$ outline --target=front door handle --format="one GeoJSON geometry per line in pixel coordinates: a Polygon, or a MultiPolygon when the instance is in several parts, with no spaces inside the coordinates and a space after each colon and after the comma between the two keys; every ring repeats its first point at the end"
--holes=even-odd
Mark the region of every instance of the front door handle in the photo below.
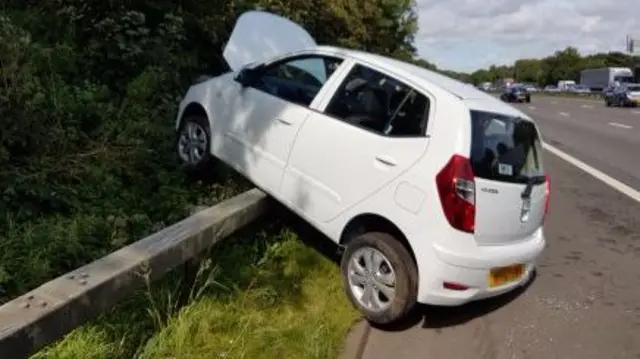
{"type": "Polygon", "coordinates": [[[292,125],[293,123],[293,121],[279,117],[276,120],[286,125],[292,125]]]}
{"type": "Polygon", "coordinates": [[[397,161],[393,158],[385,155],[379,155],[375,157],[377,161],[382,163],[388,166],[395,166],[397,165],[397,161]]]}

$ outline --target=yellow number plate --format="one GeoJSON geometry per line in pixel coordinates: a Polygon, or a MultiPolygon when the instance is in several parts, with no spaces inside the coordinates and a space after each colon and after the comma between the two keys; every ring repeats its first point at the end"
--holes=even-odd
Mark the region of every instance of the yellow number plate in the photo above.
{"type": "Polygon", "coordinates": [[[523,276],[525,269],[523,264],[510,265],[512,266],[496,268],[491,269],[489,275],[489,283],[490,287],[495,287],[500,286],[506,283],[518,280],[523,276]]]}

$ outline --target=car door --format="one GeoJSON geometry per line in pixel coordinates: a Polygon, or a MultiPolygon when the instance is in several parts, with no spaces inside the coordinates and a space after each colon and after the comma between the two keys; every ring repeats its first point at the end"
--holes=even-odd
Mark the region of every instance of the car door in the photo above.
{"type": "Polygon", "coordinates": [[[623,105],[624,94],[626,91],[625,87],[623,86],[618,86],[614,91],[614,95],[615,103],[618,105],[623,105]]]}
{"type": "Polygon", "coordinates": [[[309,109],[323,86],[343,61],[340,57],[309,53],[283,58],[260,68],[252,83],[247,86],[238,85],[234,96],[235,111],[226,129],[224,150],[225,156],[234,167],[242,172],[260,187],[276,195],[293,141],[308,115],[313,112],[309,109]]]}
{"type": "Polygon", "coordinates": [[[389,75],[356,62],[350,69],[344,69],[346,75],[336,87],[335,92],[307,117],[297,136],[285,171],[281,188],[282,200],[310,220],[316,222],[328,222],[351,207],[370,197],[395,179],[417,162],[427,147],[426,125],[431,101],[428,97],[389,75]]]}

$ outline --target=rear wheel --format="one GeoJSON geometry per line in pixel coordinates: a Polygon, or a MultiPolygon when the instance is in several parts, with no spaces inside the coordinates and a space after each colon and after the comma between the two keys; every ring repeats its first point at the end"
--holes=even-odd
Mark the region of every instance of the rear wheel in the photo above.
{"type": "Polygon", "coordinates": [[[214,160],[210,152],[210,147],[211,135],[208,121],[204,116],[193,115],[184,118],[179,128],[176,143],[176,151],[180,163],[184,170],[189,173],[195,173],[200,172],[209,167],[214,160]]]}
{"type": "Polygon", "coordinates": [[[407,249],[399,241],[389,234],[380,232],[369,232],[358,236],[349,242],[342,258],[341,265],[344,284],[347,295],[350,300],[370,322],[383,325],[390,324],[404,318],[416,305],[418,275],[417,268],[412,257],[407,249]]]}
{"type": "Polygon", "coordinates": [[[611,107],[611,105],[612,105],[610,100],[609,99],[605,99],[605,103],[606,107],[611,107]]]}
{"type": "Polygon", "coordinates": [[[617,106],[620,107],[625,107],[625,104],[622,98],[620,96],[617,100],[617,106]]]}

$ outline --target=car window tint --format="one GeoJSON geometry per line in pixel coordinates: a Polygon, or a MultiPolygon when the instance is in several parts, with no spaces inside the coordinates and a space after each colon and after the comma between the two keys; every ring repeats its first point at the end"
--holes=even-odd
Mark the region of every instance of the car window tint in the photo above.
{"type": "Polygon", "coordinates": [[[400,81],[365,66],[355,65],[338,89],[326,109],[325,113],[349,123],[383,135],[412,137],[425,136],[429,103],[428,98],[400,81]]]}
{"type": "Polygon", "coordinates": [[[282,61],[267,67],[260,78],[254,86],[257,89],[263,91],[280,98],[300,105],[307,106],[311,103],[328,79],[338,67],[342,63],[342,59],[323,56],[309,56],[305,57],[282,61]]]}
{"type": "Polygon", "coordinates": [[[524,183],[533,177],[539,177],[545,174],[542,158],[542,147],[538,132],[534,124],[522,118],[481,111],[471,110],[472,141],[471,146],[471,163],[475,175],[482,178],[506,182],[524,183]]]}

